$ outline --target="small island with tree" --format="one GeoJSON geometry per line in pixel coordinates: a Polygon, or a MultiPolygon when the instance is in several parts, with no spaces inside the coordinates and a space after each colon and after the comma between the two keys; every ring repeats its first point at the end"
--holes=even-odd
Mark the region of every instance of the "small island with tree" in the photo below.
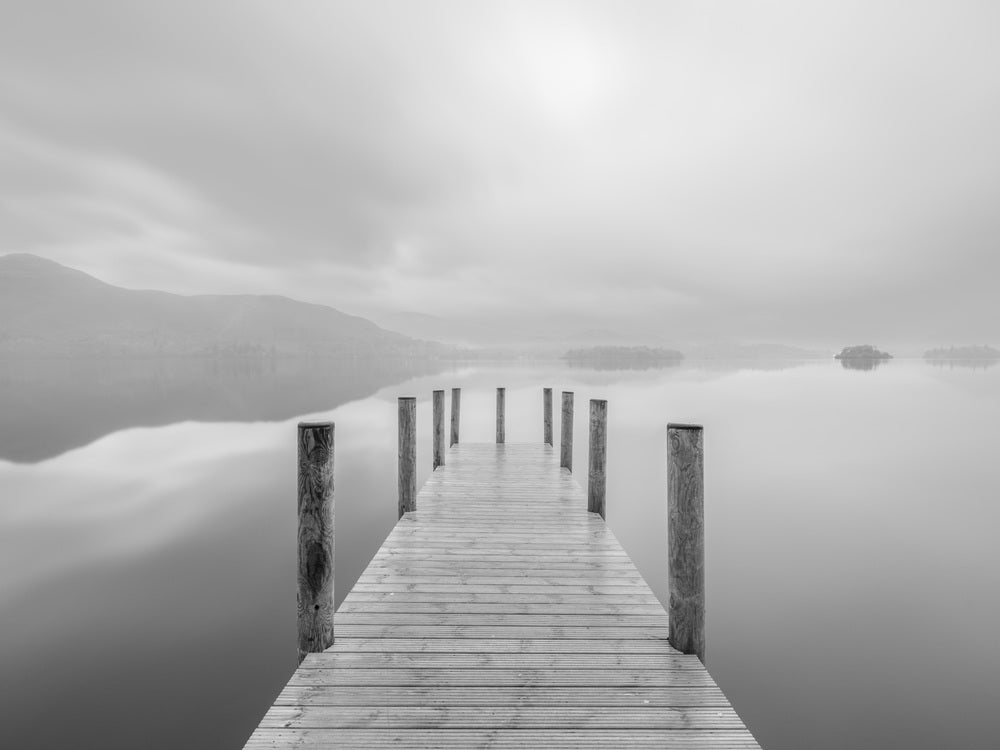
{"type": "Polygon", "coordinates": [[[844,347],[840,353],[835,355],[835,359],[842,360],[885,360],[893,358],[891,354],[879,350],[875,347],[871,345],[859,345],[844,347]]]}
{"type": "Polygon", "coordinates": [[[595,346],[597,347],[571,349],[561,357],[573,366],[593,367],[597,369],[647,369],[677,365],[683,358],[683,354],[676,350],[643,346],[595,346]]]}

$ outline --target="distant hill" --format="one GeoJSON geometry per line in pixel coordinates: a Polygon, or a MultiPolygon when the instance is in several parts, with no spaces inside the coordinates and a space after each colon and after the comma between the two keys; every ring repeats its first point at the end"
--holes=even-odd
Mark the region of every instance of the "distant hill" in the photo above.
{"type": "Polygon", "coordinates": [[[995,360],[1000,359],[1000,351],[991,347],[983,345],[984,346],[961,346],[959,347],[951,346],[947,348],[937,348],[926,351],[923,355],[925,359],[934,359],[945,360],[949,359],[958,360],[995,360]]]}
{"type": "Polygon", "coordinates": [[[665,367],[679,364],[683,357],[682,353],[674,350],[641,346],[597,346],[595,347],[572,349],[566,352],[562,357],[571,365],[593,367],[597,369],[645,369],[657,367],[665,367]]]}
{"type": "Polygon", "coordinates": [[[112,286],[82,272],[30,254],[13,254],[0,257],[0,354],[94,356],[171,356],[175,355],[254,356],[306,355],[369,356],[432,356],[446,351],[441,345],[412,339],[379,327],[372,322],[325,306],[305,303],[278,296],[232,295],[207,295],[185,296],[156,291],[127,289],[112,286]]]}
{"type": "Polygon", "coordinates": [[[467,320],[446,318],[413,311],[388,312],[376,317],[376,322],[386,328],[417,339],[430,340],[461,346],[472,346],[493,345],[506,340],[508,333],[503,330],[481,325],[467,320]]]}

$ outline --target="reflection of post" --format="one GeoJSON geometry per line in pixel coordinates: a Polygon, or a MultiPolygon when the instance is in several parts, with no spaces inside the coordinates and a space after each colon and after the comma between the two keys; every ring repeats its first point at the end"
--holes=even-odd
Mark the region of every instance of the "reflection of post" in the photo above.
{"type": "Polygon", "coordinates": [[[573,404],[574,396],[573,392],[562,392],[561,438],[561,457],[560,466],[568,469],[572,472],[573,438],[573,404]]]}
{"type": "Polygon", "coordinates": [[[460,407],[461,388],[451,388],[451,428],[450,445],[454,445],[459,443],[460,407]]]}
{"type": "Polygon", "coordinates": [[[399,397],[398,402],[398,507],[400,519],[407,512],[416,510],[416,397],[399,397]]]}
{"type": "Polygon", "coordinates": [[[548,445],[553,445],[553,431],[552,396],[552,388],[543,388],[543,442],[548,445]]]}
{"type": "Polygon", "coordinates": [[[588,511],[599,514],[602,518],[606,518],[605,507],[606,485],[606,442],[607,400],[592,400],[590,402],[589,436],[588,491],[588,511]]]}
{"type": "Polygon", "coordinates": [[[496,441],[499,445],[505,442],[505,388],[498,387],[496,397],[496,441]]]}
{"type": "Polygon", "coordinates": [[[700,425],[667,424],[668,452],[668,530],[669,642],[676,648],[686,654],[696,654],[704,664],[705,656],[704,508],[703,463],[703,431],[700,425]]]}
{"type": "Polygon", "coordinates": [[[298,428],[298,550],[297,583],[298,657],[300,664],[307,654],[325,651],[333,644],[334,580],[334,424],[329,422],[317,423],[299,423],[298,428]]]}
{"type": "Polygon", "coordinates": [[[433,390],[433,469],[445,464],[444,435],[444,390],[433,390]]]}

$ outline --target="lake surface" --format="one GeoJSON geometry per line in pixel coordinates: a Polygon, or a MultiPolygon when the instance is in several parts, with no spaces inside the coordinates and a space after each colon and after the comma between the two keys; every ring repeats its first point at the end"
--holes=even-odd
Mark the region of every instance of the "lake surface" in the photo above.
{"type": "Polygon", "coordinates": [[[336,422],[336,601],[342,599],[394,524],[396,513],[396,396],[418,396],[418,485],[430,472],[430,399],[433,388],[462,387],[462,441],[493,441],[495,386],[507,387],[507,442],[541,441],[542,386],[576,392],[575,467],[585,485],[588,398],[608,399],[608,522],[662,601],[666,601],[665,426],[669,420],[705,425],[708,668],[767,750],[810,748],[995,748],[1000,686],[1000,544],[1000,368],[937,367],[921,361],[895,360],[870,371],[847,369],[835,361],[759,364],[689,362],[662,370],[600,371],[543,364],[468,367],[432,374],[427,367],[310,362],[0,363],[0,748],[240,748],[295,667],[295,426],[298,419],[330,418],[336,422]]]}

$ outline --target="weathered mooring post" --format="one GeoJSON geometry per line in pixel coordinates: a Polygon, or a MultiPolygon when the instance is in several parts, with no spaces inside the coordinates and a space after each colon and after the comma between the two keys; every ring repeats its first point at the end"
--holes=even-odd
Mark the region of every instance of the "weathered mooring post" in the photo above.
{"type": "Polygon", "coordinates": [[[505,442],[505,388],[498,387],[496,395],[496,441],[499,445],[505,442]]]}
{"type": "Polygon", "coordinates": [[[543,442],[549,445],[553,445],[553,430],[552,395],[552,388],[543,388],[543,442]]]}
{"type": "Polygon", "coordinates": [[[460,408],[461,388],[451,388],[451,423],[450,446],[460,443],[459,442],[460,408]]]}
{"type": "Polygon", "coordinates": [[[334,424],[330,422],[310,423],[298,423],[298,532],[297,599],[298,657],[300,664],[307,654],[324,651],[333,644],[334,579],[334,424]]]}
{"type": "Polygon", "coordinates": [[[602,518],[606,518],[605,507],[606,487],[607,401],[591,399],[590,403],[589,436],[588,489],[588,511],[599,514],[602,518]]]}
{"type": "Polygon", "coordinates": [[[432,468],[435,469],[445,464],[444,431],[445,415],[444,390],[433,390],[433,449],[432,468]]]}
{"type": "Polygon", "coordinates": [[[572,472],[573,438],[573,404],[574,396],[573,392],[564,392],[562,394],[561,435],[561,453],[560,466],[568,469],[572,472]]]}
{"type": "Polygon", "coordinates": [[[668,457],[668,528],[669,640],[671,645],[684,653],[697,655],[704,664],[705,657],[704,511],[703,456],[703,428],[699,425],[667,424],[668,457]]]}
{"type": "Polygon", "coordinates": [[[400,518],[406,513],[416,509],[416,397],[398,397],[398,509],[400,518]]]}

